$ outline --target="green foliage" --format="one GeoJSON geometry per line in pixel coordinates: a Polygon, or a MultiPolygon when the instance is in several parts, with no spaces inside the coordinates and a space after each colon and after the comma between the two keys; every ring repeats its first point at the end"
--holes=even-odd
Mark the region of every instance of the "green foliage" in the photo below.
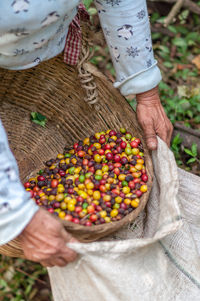
{"type": "Polygon", "coordinates": [[[193,143],[191,149],[184,148],[184,152],[191,157],[187,162],[187,164],[193,163],[196,162],[200,163],[200,161],[197,157],[198,153],[197,155],[197,144],[193,143]]]}
{"type": "Polygon", "coordinates": [[[93,1],[94,0],[84,0],[83,2],[87,10],[88,10],[93,1]]]}
{"type": "Polygon", "coordinates": [[[181,159],[180,149],[182,141],[181,137],[180,139],[180,134],[177,134],[173,139],[171,145],[171,150],[173,151],[176,161],[178,165],[182,165],[183,163],[181,159]]]}
{"type": "Polygon", "coordinates": [[[47,118],[41,114],[37,112],[31,112],[31,118],[32,122],[33,122],[40,125],[40,126],[45,127],[46,122],[47,118]]]}
{"type": "Polygon", "coordinates": [[[194,95],[198,91],[190,89],[189,89],[185,86],[179,86],[178,89],[178,93],[176,94],[174,90],[167,84],[162,81],[159,85],[161,100],[166,112],[172,123],[173,123],[177,121],[181,121],[194,118],[194,122],[198,123],[200,119],[199,115],[200,111],[200,94],[194,95]]]}
{"type": "MultiPolygon", "coordinates": [[[[1,274],[0,283],[0,301],[21,301],[34,300],[32,301],[40,300],[39,291],[37,287],[38,283],[39,283],[41,287],[49,287],[45,280],[41,280],[47,273],[46,269],[39,264],[24,260],[20,259],[14,259],[3,256],[0,255],[0,270],[1,274]]],[[[50,291],[47,300],[51,301],[51,296],[50,291]]]]}

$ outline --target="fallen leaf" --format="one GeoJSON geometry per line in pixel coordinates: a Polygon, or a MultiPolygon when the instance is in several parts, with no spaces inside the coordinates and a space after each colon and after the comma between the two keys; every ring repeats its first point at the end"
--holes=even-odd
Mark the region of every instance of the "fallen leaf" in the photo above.
{"type": "Polygon", "coordinates": [[[192,63],[196,65],[196,66],[200,71],[200,55],[197,55],[192,61],[192,63]]]}

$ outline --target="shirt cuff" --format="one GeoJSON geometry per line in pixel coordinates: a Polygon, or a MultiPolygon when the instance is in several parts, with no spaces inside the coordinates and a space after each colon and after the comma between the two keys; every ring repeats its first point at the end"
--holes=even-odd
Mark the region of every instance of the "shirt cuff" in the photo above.
{"type": "MultiPolygon", "coordinates": [[[[24,229],[31,220],[32,218],[39,208],[32,199],[28,199],[18,210],[13,210],[9,211],[9,210],[3,215],[3,219],[0,223],[0,245],[3,245],[7,243],[18,236],[24,229]]],[[[24,193],[28,194],[27,192],[24,193]]]]}
{"type": "Polygon", "coordinates": [[[145,70],[143,70],[138,73],[132,75],[120,82],[116,82],[114,83],[114,87],[119,88],[121,93],[121,94],[125,96],[131,94],[136,94],[148,91],[152,89],[158,85],[162,78],[160,70],[156,64],[155,63],[152,67],[145,70]]]}

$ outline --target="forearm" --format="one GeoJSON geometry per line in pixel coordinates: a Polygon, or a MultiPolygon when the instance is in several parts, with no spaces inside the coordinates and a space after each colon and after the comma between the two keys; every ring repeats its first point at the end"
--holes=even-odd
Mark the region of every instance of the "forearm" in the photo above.
{"type": "Polygon", "coordinates": [[[29,222],[38,209],[38,207],[30,197],[29,193],[25,191],[25,190],[20,182],[17,164],[9,148],[9,147],[5,131],[0,120],[0,245],[4,244],[11,240],[20,234],[29,222]]]}
{"type": "Polygon", "coordinates": [[[157,86],[161,79],[160,69],[157,66],[157,62],[154,58],[152,46],[150,28],[147,8],[145,0],[129,0],[117,1],[95,0],[101,23],[112,58],[113,63],[116,71],[116,81],[114,85],[115,87],[120,88],[122,94],[124,95],[141,93],[149,90],[157,86]]]}

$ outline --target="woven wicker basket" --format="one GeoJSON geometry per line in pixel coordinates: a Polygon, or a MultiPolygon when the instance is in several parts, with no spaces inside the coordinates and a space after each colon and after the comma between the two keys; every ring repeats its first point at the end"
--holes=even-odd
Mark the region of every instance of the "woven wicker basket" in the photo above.
{"type": "MultiPolygon", "coordinates": [[[[149,177],[148,186],[148,192],[144,194],[138,208],[118,222],[87,227],[60,220],[66,228],[70,232],[81,241],[87,242],[96,240],[113,232],[120,228],[127,223],[133,221],[144,208],[146,204],[152,184],[153,171],[151,158],[144,141],[142,132],[138,125],[135,114],[124,98],[112,85],[107,78],[86,60],[90,56],[87,45],[87,41],[83,43],[82,56],[80,62],[77,67],[67,66],[63,61],[63,57],[59,56],[41,64],[35,68],[23,71],[11,71],[0,69],[0,115],[7,132],[10,146],[18,162],[20,172],[21,180],[25,181],[30,174],[35,174],[44,164],[43,162],[56,156],[58,152],[62,152],[65,145],[71,146],[74,142],[98,131],[104,130],[109,128],[118,129],[123,126],[127,128],[130,132],[141,139],[145,149],[145,156],[147,171],[149,177]],[[30,113],[33,111],[39,112],[48,118],[45,129],[30,121],[30,113]],[[86,101],[90,103],[94,103],[98,101],[98,104],[89,105],[86,101]]],[[[18,238],[5,245],[0,247],[0,253],[10,256],[17,257],[23,257],[23,252],[18,238]]]]}

